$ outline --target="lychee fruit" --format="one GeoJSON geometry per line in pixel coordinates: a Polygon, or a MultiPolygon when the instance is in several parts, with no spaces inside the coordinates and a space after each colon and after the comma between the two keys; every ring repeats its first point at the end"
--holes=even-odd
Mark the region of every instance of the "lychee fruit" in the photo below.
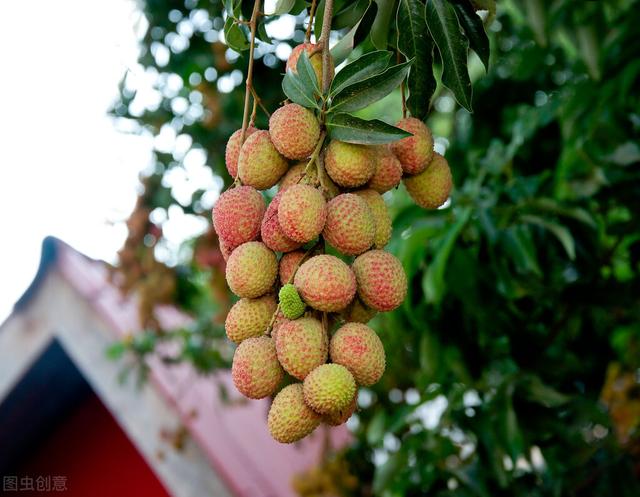
{"type": "Polygon", "coordinates": [[[280,307],[284,316],[288,319],[292,320],[297,319],[303,315],[306,307],[293,284],[286,284],[279,290],[279,299],[280,307]]]}
{"type": "Polygon", "coordinates": [[[240,343],[247,338],[264,335],[275,311],[277,306],[275,296],[271,294],[255,299],[251,299],[243,298],[236,302],[228,312],[225,322],[225,330],[228,338],[233,342],[240,343]]]}
{"type": "Polygon", "coordinates": [[[332,426],[338,426],[343,424],[347,422],[349,418],[353,415],[357,408],[357,392],[350,405],[343,409],[333,414],[323,416],[322,421],[326,424],[332,426]]]}
{"type": "Polygon", "coordinates": [[[323,254],[312,257],[301,265],[294,278],[294,284],[304,301],[310,306],[318,310],[328,312],[334,312],[342,310],[352,301],[356,291],[356,280],[352,271],[347,264],[335,256],[323,254]]]}
{"type": "Polygon", "coordinates": [[[332,180],[337,184],[343,187],[351,188],[361,186],[368,182],[375,172],[375,163],[372,155],[371,150],[368,146],[348,143],[335,140],[332,140],[327,147],[325,153],[325,167],[326,171],[332,180]]]}
{"type": "Polygon", "coordinates": [[[328,342],[326,334],[320,321],[314,318],[307,317],[289,321],[281,326],[277,333],[276,348],[279,361],[283,368],[291,375],[298,379],[303,380],[313,369],[326,362],[328,353],[328,342]]]}
{"type": "Polygon", "coordinates": [[[326,218],[326,202],[321,192],[317,189],[308,185],[298,184],[290,187],[283,191],[278,208],[278,220],[284,234],[291,239],[301,243],[306,243],[317,237],[322,231],[326,218]]]}
{"type": "Polygon", "coordinates": [[[320,134],[320,126],[318,121],[313,112],[295,103],[291,103],[278,108],[271,116],[269,120],[269,132],[272,142],[275,147],[284,157],[295,160],[304,159],[311,155],[318,141],[320,134]]]}
{"type": "Polygon", "coordinates": [[[312,433],[321,421],[321,417],[305,404],[304,398],[303,387],[300,383],[285,386],[275,397],[270,408],[268,416],[268,428],[273,438],[280,443],[293,443],[303,438],[312,433]]]}
{"type": "Polygon", "coordinates": [[[443,205],[450,195],[452,187],[452,175],[447,160],[441,155],[434,152],[433,158],[427,168],[421,173],[417,175],[405,178],[404,183],[407,190],[412,199],[420,206],[426,209],[435,209],[443,205]]]}
{"type": "Polygon", "coordinates": [[[373,246],[378,249],[384,248],[391,238],[392,230],[392,222],[383,198],[379,193],[371,189],[355,191],[354,194],[362,198],[367,204],[373,216],[375,231],[373,246]]]}
{"type": "Polygon", "coordinates": [[[347,368],[338,364],[324,364],[317,367],[306,376],[303,385],[304,398],[307,405],[319,414],[328,415],[335,415],[350,406],[354,398],[356,391],[356,384],[354,378],[347,368]]]}
{"type": "Polygon", "coordinates": [[[272,395],[277,389],[284,377],[284,371],[278,361],[274,342],[272,338],[267,336],[247,338],[236,349],[232,364],[232,376],[234,384],[240,393],[251,399],[259,399],[272,395]]]}
{"type": "Polygon", "coordinates": [[[405,298],[407,291],[407,278],[400,261],[390,253],[380,250],[371,250],[357,257],[352,266],[357,282],[358,294],[364,303],[369,307],[379,311],[390,311],[398,307],[405,298]]]}
{"type": "Polygon", "coordinates": [[[358,296],[356,297],[348,307],[342,312],[342,318],[347,322],[356,322],[366,324],[379,312],[364,305],[358,296]]]}
{"type": "Polygon", "coordinates": [[[403,170],[401,163],[391,151],[388,145],[381,145],[374,148],[375,172],[367,184],[368,187],[382,194],[396,187],[401,181],[403,170]]]}
{"type": "Polygon", "coordinates": [[[417,174],[425,170],[431,160],[433,153],[433,138],[431,132],[424,122],[414,117],[400,119],[396,126],[410,133],[413,135],[391,143],[391,149],[402,164],[403,171],[408,174],[417,174]]]}
{"type": "Polygon", "coordinates": [[[375,234],[375,225],[372,213],[366,201],[350,192],[336,196],[327,203],[327,217],[323,232],[324,238],[341,253],[348,255],[357,255],[369,249],[373,243],[375,234]]]}
{"type": "Polygon", "coordinates": [[[290,320],[285,317],[280,309],[279,309],[276,316],[270,335],[275,342],[277,339],[277,334],[279,330],[282,326],[290,321],[290,320]]]}
{"type": "Polygon", "coordinates": [[[255,188],[248,186],[240,186],[228,190],[220,196],[213,208],[212,217],[215,230],[225,248],[231,250],[246,242],[255,240],[260,232],[260,225],[266,209],[263,197],[255,188]]]}
{"type": "Polygon", "coordinates": [[[224,261],[227,262],[229,257],[231,254],[232,250],[226,243],[223,238],[219,238],[219,247],[224,261]]]}
{"type": "Polygon", "coordinates": [[[261,239],[269,248],[277,252],[289,252],[298,249],[302,244],[291,239],[284,234],[280,226],[278,219],[278,210],[282,193],[281,190],[273,199],[269,205],[263,218],[261,228],[261,239]]]}
{"type": "Polygon", "coordinates": [[[241,148],[238,160],[238,174],[242,184],[252,186],[259,190],[263,190],[273,187],[288,169],[288,164],[286,160],[276,149],[271,141],[268,130],[258,130],[249,136],[241,148]]]}
{"type": "Polygon", "coordinates": [[[227,262],[226,269],[226,279],[231,291],[239,297],[250,298],[257,298],[270,291],[275,282],[278,271],[278,266],[275,254],[267,246],[260,242],[252,241],[239,246],[232,253],[227,262]]]}
{"type": "Polygon", "coordinates": [[[337,330],[331,339],[330,346],[330,356],[333,363],[340,364],[346,367],[352,374],[357,384],[361,386],[370,386],[378,382],[385,370],[385,353],[383,345],[380,339],[372,329],[364,324],[358,323],[347,323],[337,330]]]}
{"type": "MultiPolygon", "coordinates": [[[[318,87],[322,88],[323,75],[322,74],[322,68],[323,64],[321,51],[318,51],[312,55],[311,54],[316,48],[317,45],[309,43],[305,43],[294,47],[286,63],[286,70],[297,74],[297,63],[302,51],[306,49],[307,52],[310,56],[310,61],[316,75],[318,83],[318,87]]],[[[332,77],[334,73],[334,66],[333,59],[330,57],[330,72],[332,77]]]]}
{"type": "Polygon", "coordinates": [[[280,260],[279,267],[279,271],[280,281],[282,285],[293,282],[292,277],[301,260],[305,257],[305,252],[301,250],[294,251],[284,254],[280,260]]]}
{"type": "MultiPolygon", "coordinates": [[[[239,129],[231,135],[227,143],[225,151],[225,163],[230,176],[234,178],[237,176],[238,166],[238,159],[241,147],[242,129],[239,129]]],[[[249,126],[246,131],[245,139],[258,129],[253,126],[249,126]]]]}

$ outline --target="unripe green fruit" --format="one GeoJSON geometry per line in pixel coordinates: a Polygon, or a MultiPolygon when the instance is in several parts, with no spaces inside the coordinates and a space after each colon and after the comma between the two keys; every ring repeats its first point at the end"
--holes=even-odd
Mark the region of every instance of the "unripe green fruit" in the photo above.
{"type": "Polygon", "coordinates": [[[394,153],[401,163],[404,172],[408,174],[417,174],[425,170],[432,157],[434,144],[432,135],[430,129],[420,120],[412,117],[400,119],[396,126],[414,135],[391,143],[391,148],[394,153]]]}
{"type": "Polygon", "coordinates": [[[310,306],[320,311],[333,312],[342,310],[352,301],[356,290],[356,281],[353,273],[346,263],[332,255],[317,255],[304,262],[297,271],[294,279],[294,283],[304,301],[310,306]]]}
{"type": "Polygon", "coordinates": [[[280,283],[283,285],[294,282],[293,281],[292,277],[301,260],[305,257],[305,252],[301,250],[290,252],[283,255],[280,261],[279,268],[280,283]]]}
{"type": "MultiPolygon", "coordinates": [[[[225,151],[225,163],[230,176],[234,178],[237,176],[238,166],[238,159],[241,147],[242,129],[239,129],[232,134],[227,143],[225,151]]],[[[253,126],[249,126],[246,131],[245,139],[258,130],[253,126]]]]}
{"type": "Polygon", "coordinates": [[[346,367],[352,374],[358,385],[363,386],[370,386],[378,382],[385,370],[385,353],[383,345],[380,339],[372,329],[362,323],[347,323],[335,332],[330,343],[330,356],[333,363],[340,364],[346,367]]]}
{"type": "Polygon", "coordinates": [[[304,159],[311,155],[318,141],[320,134],[320,125],[313,112],[295,103],[291,103],[278,108],[271,116],[269,122],[269,133],[272,141],[275,147],[284,157],[295,160],[304,159]]]}
{"type": "Polygon", "coordinates": [[[322,416],[322,421],[326,424],[330,426],[338,426],[343,424],[347,422],[349,418],[353,415],[357,408],[357,391],[350,405],[343,409],[332,414],[322,416]]]}
{"type": "MultiPolygon", "coordinates": [[[[286,70],[297,74],[297,63],[302,51],[306,49],[307,53],[310,55],[310,62],[316,75],[318,83],[318,87],[322,88],[323,75],[322,70],[323,64],[321,51],[316,52],[315,54],[311,55],[317,45],[309,43],[305,43],[294,47],[286,63],[286,70]]],[[[332,78],[335,70],[333,60],[330,56],[330,71],[332,78]]]]}
{"type": "Polygon", "coordinates": [[[374,243],[373,244],[374,248],[381,249],[389,242],[392,232],[392,222],[383,198],[379,193],[371,189],[362,190],[356,191],[353,193],[363,199],[367,204],[372,214],[375,227],[374,243]]]}
{"type": "Polygon", "coordinates": [[[284,323],[278,330],[276,344],[277,355],[281,365],[288,373],[298,379],[303,380],[313,369],[326,362],[328,353],[328,342],[326,334],[319,320],[312,318],[306,317],[284,323]]]}
{"type": "Polygon", "coordinates": [[[319,414],[328,415],[335,415],[350,406],[354,398],[356,391],[356,383],[351,373],[343,366],[336,364],[323,364],[310,372],[304,380],[303,389],[306,404],[319,414]]]}
{"type": "Polygon", "coordinates": [[[278,266],[275,254],[261,242],[248,242],[234,249],[227,262],[226,269],[226,280],[232,292],[240,297],[251,298],[257,298],[270,291],[277,278],[278,266]]]}
{"type": "Polygon", "coordinates": [[[351,188],[363,185],[369,181],[375,172],[375,165],[370,148],[364,145],[360,145],[332,140],[327,147],[325,153],[325,167],[326,171],[332,180],[339,186],[351,188]]]}
{"type": "Polygon", "coordinates": [[[357,282],[359,296],[367,306],[379,311],[390,311],[398,307],[405,298],[407,291],[407,278],[400,261],[390,253],[379,250],[372,250],[357,257],[352,266],[357,282]]]}
{"type": "Polygon", "coordinates": [[[307,185],[297,184],[286,189],[282,194],[278,208],[278,220],[284,234],[291,239],[301,243],[306,243],[317,237],[321,232],[324,226],[326,218],[326,202],[321,192],[317,189],[307,185]]]}
{"type": "Polygon", "coordinates": [[[294,285],[290,284],[286,284],[279,290],[279,297],[280,307],[284,316],[288,319],[295,320],[303,315],[306,307],[299,295],[294,285]]]}
{"type": "Polygon", "coordinates": [[[212,217],[215,230],[226,250],[232,250],[246,242],[255,240],[260,232],[260,226],[266,207],[262,195],[255,189],[249,186],[241,186],[227,190],[222,194],[215,204],[212,211],[212,217]]]}
{"type": "Polygon", "coordinates": [[[247,338],[238,347],[235,352],[232,365],[232,377],[235,387],[246,397],[253,399],[259,399],[272,395],[277,389],[284,377],[284,372],[278,361],[274,342],[271,337],[266,336],[247,338]]]}
{"type": "Polygon", "coordinates": [[[241,181],[244,185],[248,185],[260,190],[264,190],[273,187],[288,169],[288,164],[286,160],[276,149],[271,141],[268,131],[262,130],[258,130],[249,136],[241,148],[238,160],[238,174],[241,181]]]}
{"type": "Polygon", "coordinates": [[[273,438],[280,443],[293,443],[312,433],[319,424],[321,419],[319,415],[309,408],[304,401],[303,386],[299,383],[285,386],[276,396],[270,408],[268,416],[268,428],[273,438]]]}
{"type": "Polygon", "coordinates": [[[327,217],[323,232],[324,238],[341,253],[348,255],[357,255],[369,249],[374,241],[375,231],[375,225],[372,213],[366,201],[356,195],[348,193],[335,196],[327,205],[327,217]]]}
{"type": "Polygon", "coordinates": [[[372,189],[381,194],[394,188],[400,183],[402,177],[403,171],[402,165],[395,155],[391,151],[388,145],[382,145],[374,147],[375,172],[367,184],[367,187],[372,189]]]}
{"type": "Polygon", "coordinates": [[[404,183],[411,198],[420,206],[426,209],[435,209],[443,205],[450,195],[452,187],[452,175],[447,160],[441,155],[434,152],[433,159],[425,171],[415,176],[405,178],[404,183]]]}
{"type": "Polygon", "coordinates": [[[283,233],[278,220],[278,210],[282,192],[278,192],[269,205],[262,221],[261,230],[261,236],[263,243],[276,252],[289,252],[300,248],[301,244],[292,240],[283,233]]]}
{"type": "Polygon", "coordinates": [[[270,294],[256,299],[248,299],[244,298],[235,303],[227,315],[225,322],[225,330],[229,340],[239,343],[248,338],[264,335],[277,306],[274,295],[270,294]]]}

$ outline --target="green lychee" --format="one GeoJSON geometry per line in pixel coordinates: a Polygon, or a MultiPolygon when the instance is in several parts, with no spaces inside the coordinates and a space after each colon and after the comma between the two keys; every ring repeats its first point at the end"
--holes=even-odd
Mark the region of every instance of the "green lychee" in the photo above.
{"type": "Polygon", "coordinates": [[[367,306],[379,311],[390,311],[398,307],[405,298],[407,291],[407,278],[401,263],[396,257],[389,253],[381,250],[371,250],[357,257],[352,266],[357,281],[358,295],[367,306]]]}
{"type": "Polygon", "coordinates": [[[295,103],[291,103],[278,108],[271,116],[269,120],[269,132],[271,140],[275,147],[284,157],[295,160],[304,159],[311,155],[318,141],[320,134],[320,126],[318,121],[313,112],[295,103]]]}
{"type": "Polygon", "coordinates": [[[225,322],[225,330],[228,338],[236,343],[240,343],[247,338],[264,335],[275,311],[277,306],[275,296],[271,294],[255,299],[242,298],[232,306],[227,315],[225,322]]]}
{"type": "Polygon", "coordinates": [[[261,228],[261,238],[264,244],[276,252],[289,252],[298,249],[302,244],[291,239],[284,234],[278,220],[278,210],[282,192],[278,192],[269,205],[263,218],[261,228]]]}
{"type": "Polygon", "coordinates": [[[333,312],[342,310],[353,300],[356,290],[356,281],[353,273],[347,264],[335,256],[323,254],[312,257],[301,265],[294,278],[294,284],[304,301],[310,306],[320,311],[333,312]]]}
{"type": "Polygon", "coordinates": [[[410,133],[413,135],[394,142],[390,145],[392,150],[402,165],[403,171],[408,174],[417,174],[425,170],[431,160],[433,153],[433,138],[431,132],[424,122],[414,117],[400,119],[396,126],[410,133]]]}
{"type": "Polygon", "coordinates": [[[286,284],[279,290],[279,299],[280,307],[284,316],[288,319],[295,320],[303,315],[306,307],[299,295],[294,285],[290,284],[286,284]]]}
{"type": "Polygon", "coordinates": [[[260,225],[266,209],[263,197],[255,188],[248,186],[241,186],[227,190],[221,195],[215,204],[212,211],[213,226],[226,250],[232,250],[243,243],[255,240],[260,232],[260,225]]]}
{"type": "MultiPolygon", "coordinates": [[[[238,159],[241,147],[242,130],[239,129],[232,134],[227,143],[225,151],[225,163],[230,176],[234,178],[237,176],[238,166],[238,159]]],[[[245,139],[258,129],[253,126],[249,126],[246,131],[245,139]]]]}
{"type": "Polygon", "coordinates": [[[354,398],[356,391],[356,383],[351,373],[344,366],[337,364],[324,364],[319,366],[309,373],[304,380],[303,387],[304,397],[306,404],[319,414],[328,415],[335,415],[350,406],[354,398]]]}
{"type": "Polygon", "coordinates": [[[362,190],[356,191],[353,193],[363,199],[367,204],[373,216],[375,231],[373,246],[378,249],[384,248],[390,240],[392,232],[392,222],[383,198],[379,193],[371,189],[362,190]]]}
{"type": "Polygon", "coordinates": [[[372,156],[371,149],[367,146],[354,144],[333,140],[328,145],[325,152],[325,167],[326,171],[330,177],[337,185],[350,188],[361,186],[368,182],[375,172],[375,163],[372,156]]]}
{"type": "Polygon", "coordinates": [[[374,151],[373,155],[375,163],[375,172],[367,184],[368,187],[382,194],[396,187],[401,181],[403,170],[401,163],[392,152],[388,145],[379,145],[381,146],[372,147],[374,151]]]}
{"type": "Polygon", "coordinates": [[[306,243],[314,239],[322,232],[326,219],[326,202],[321,192],[317,189],[308,185],[298,184],[290,187],[283,191],[278,208],[278,220],[284,234],[291,239],[301,243],[306,243]]]}
{"type": "Polygon", "coordinates": [[[293,443],[312,433],[320,423],[321,417],[305,404],[304,398],[303,387],[300,383],[285,386],[276,396],[271,405],[268,416],[268,428],[273,438],[280,443],[293,443]]]}
{"type": "Polygon", "coordinates": [[[426,209],[435,209],[443,205],[450,195],[452,187],[452,175],[447,160],[441,155],[434,152],[433,158],[427,168],[421,173],[417,175],[405,178],[404,183],[411,198],[420,206],[426,209]]]}
{"type": "Polygon", "coordinates": [[[343,409],[336,412],[332,414],[322,416],[322,421],[326,424],[330,426],[338,426],[343,424],[347,422],[349,418],[353,415],[357,408],[357,391],[350,405],[343,409]]]}
{"type": "Polygon", "coordinates": [[[346,193],[334,197],[327,205],[327,217],[323,232],[324,238],[341,253],[348,255],[357,255],[369,249],[374,242],[375,226],[373,215],[366,201],[358,196],[351,193],[346,193]]]}
{"type": "Polygon", "coordinates": [[[292,276],[305,255],[305,251],[299,250],[295,251],[284,254],[280,260],[279,267],[279,271],[280,281],[282,285],[293,282],[292,276]]]}
{"type": "Polygon", "coordinates": [[[335,332],[330,343],[330,356],[333,363],[340,364],[346,367],[352,374],[358,385],[363,386],[370,386],[378,382],[385,370],[385,352],[381,340],[373,330],[364,324],[358,323],[347,323],[335,332]]]}
{"type": "Polygon", "coordinates": [[[288,169],[288,164],[286,160],[276,149],[271,141],[268,131],[262,130],[258,130],[249,136],[241,148],[238,160],[238,174],[241,181],[244,185],[248,185],[260,190],[264,190],[270,188],[275,185],[288,169]]]}
{"type": "Polygon", "coordinates": [[[247,338],[239,345],[234,354],[232,366],[232,377],[235,387],[246,397],[253,399],[259,399],[272,395],[277,389],[284,377],[284,371],[278,362],[275,345],[271,337],[265,336],[247,338]]]}
{"type": "Polygon", "coordinates": [[[267,246],[260,242],[251,241],[239,246],[231,253],[226,266],[226,280],[233,293],[240,297],[249,298],[257,298],[270,291],[277,277],[278,267],[276,256],[267,246]]]}
{"type": "Polygon", "coordinates": [[[314,318],[306,317],[287,322],[281,326],[277,333],[276,348],[279,361],[283,368],[291,375],[298,379],[303,380],[313,369],[326,362],[328,353],[328,342],[326,334],[320,321],[314,318]]]}

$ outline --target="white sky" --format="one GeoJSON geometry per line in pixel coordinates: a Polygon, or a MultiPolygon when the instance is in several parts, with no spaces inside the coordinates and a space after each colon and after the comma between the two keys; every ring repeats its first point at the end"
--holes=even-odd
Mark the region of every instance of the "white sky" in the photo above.
{"type": "Polygon", "coordinates": [[[134,31],[135,9],[133,0],[86,1],[80,0],[35,0],[26,5],[22,2],[3,2],[3,26],[0,30],[0,97],[2,114],[0,128],[0,323],[7,316],[15,302],[33,278],[39,261],[42,238],[48,235],[59,237],[87,255],[112,261],[127,234],[123,224],[110,222],[124,220],[135,202],[138,172],[149,163],[151,145],[148,139],[118,133],[105,113],[117,94],[117,85],[127,67],[136,64],[137,43],[134,31]]]}

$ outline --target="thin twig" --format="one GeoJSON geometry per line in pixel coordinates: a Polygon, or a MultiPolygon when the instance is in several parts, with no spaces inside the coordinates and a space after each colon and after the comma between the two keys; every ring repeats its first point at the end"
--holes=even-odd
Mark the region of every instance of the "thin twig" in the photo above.
{"type": "Polygon", "coordinates": [[[258,96],[254,88],[252,86],[251,88],[251,92],[253,96],[254,100],[254,102],[257,101],[257,103],[266,115],[269,119],[271,115],[270,113],[267,109],[262,102],[261,98],[258,96]]]}
{"type": "Polygon", "coordinates": [[[317,5],[317,4],[316,0],[313,0],[310,8],[309,23],[306,31],[305,38],[305,43],[309,43],[310,42],[311,32],[314,21],[315,13],[317,5]]]}

